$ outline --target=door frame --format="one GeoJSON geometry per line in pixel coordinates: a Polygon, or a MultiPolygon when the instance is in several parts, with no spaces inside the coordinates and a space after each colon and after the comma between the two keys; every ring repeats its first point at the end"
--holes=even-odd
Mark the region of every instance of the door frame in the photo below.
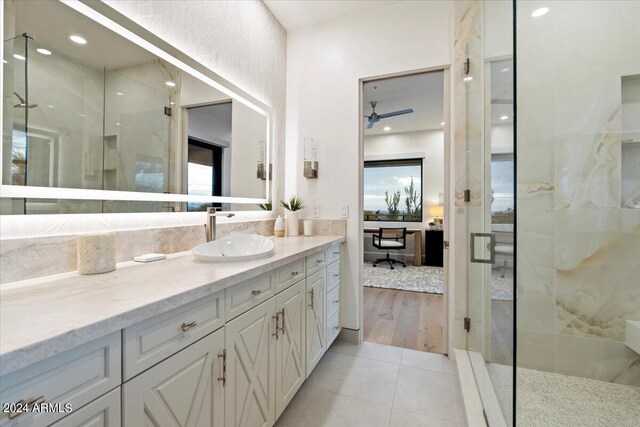
{"type": "MultiPolygon", "coordinates": [[[[356,276],[358,293],[357,297],[359,330],[358,331],[358,343],[364,342],[364,334],[363,269],[362,262],[364,255],[364,139],[362,120],[364,115],[363,102],[363,94],[364,84],[374,81],[397,77],[403,77],[432,72],[443,71],[443,88],[444,92],[443,105],[443,114],[445,125],[443,129],[444,139],[444,211],[443,223],[444,240],[449,242],[454,228],[450,219],[453,199],[452,188],[453,159],[451,155],[452,128],[451,123],[451,68],[450,64],[449,64],[360,78],[358,82],[358,189],[358,243],[357,257],[358,267],[356,276]]],[[[453,276],[450,254],[453,248],[450,244],[449,250],[444,250],[444,261],[443,268],[444,276],[442,330],[443,339],[442,347],[445,354],[453,357],[453,349],[452,345],[454,341],[450,335],[453,331],[450,327],[453,322],[453,283],[449,280],[453,276]]]]}

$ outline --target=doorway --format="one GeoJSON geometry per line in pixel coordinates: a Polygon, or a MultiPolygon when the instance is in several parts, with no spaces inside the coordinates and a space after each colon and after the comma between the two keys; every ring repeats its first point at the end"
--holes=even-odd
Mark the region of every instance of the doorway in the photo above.
{"type": "Polygon", "coordinates": [[[361,99],[362,185],[361,189],[363,264],[362,270],[363,314],[363,340],[418,351],[446,354],[447,308],[447,263],[444,245],[448,231],[445,208],[448,198],[448,100],[448,69],[435,69],[372,78],[361,81],[361,99]]]}

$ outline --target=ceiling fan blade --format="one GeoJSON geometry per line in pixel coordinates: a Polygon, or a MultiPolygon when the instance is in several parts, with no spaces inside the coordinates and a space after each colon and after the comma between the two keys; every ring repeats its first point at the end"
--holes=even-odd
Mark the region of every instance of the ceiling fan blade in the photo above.
{"type": "Polygon", "coordinates": [[[370,120],[367,127],[366,128],[366,129],[370,129],[375,125],[376,121],[370,120]]]}
{"type": "Polygon", "coordinates": [[[381,119],[391,117],[407,114],[413,113],[415,111],[412,109],[404,109],[406,110],[401,110],[393,112],[381,114],[379,116],[381,119]]]}

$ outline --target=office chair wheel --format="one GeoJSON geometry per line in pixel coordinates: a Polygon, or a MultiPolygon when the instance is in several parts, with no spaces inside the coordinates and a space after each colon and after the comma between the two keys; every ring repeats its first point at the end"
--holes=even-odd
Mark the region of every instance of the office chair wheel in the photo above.
{"type": "Polygon", "coordinates": [[[394,267],[392,266],[389,268],[392,270],[394,270],[394,267]]]}
{"type": "Polygon", "coordinates": [[[378,266],[374,263],[373,266],[374,267],[378,266]]]}
{"type": "Polygon", "coordinates": [[[406,264],[403,264],[403,268],[406,268],[406,264]]]}

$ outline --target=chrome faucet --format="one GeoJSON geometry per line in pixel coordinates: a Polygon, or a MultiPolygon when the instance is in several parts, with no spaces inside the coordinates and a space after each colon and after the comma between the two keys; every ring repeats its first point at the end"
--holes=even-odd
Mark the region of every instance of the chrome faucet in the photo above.
{"type": "Polygon", "coordinates": [[[216,239],[216,216],[224,216],[230,218],[236,215],[233,213],[227,213],[219,212],[220,208],[212,207],[207,207],[207,219],[205,225],[206,239],[207,243],[216,239]]]}

